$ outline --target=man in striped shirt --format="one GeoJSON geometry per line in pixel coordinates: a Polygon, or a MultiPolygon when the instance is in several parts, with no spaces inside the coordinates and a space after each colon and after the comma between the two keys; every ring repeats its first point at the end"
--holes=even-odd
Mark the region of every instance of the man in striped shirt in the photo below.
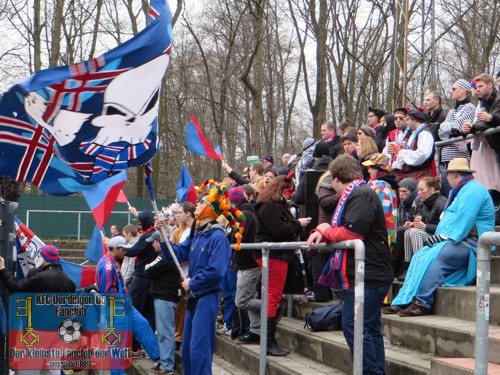
{"type": "MultiPolygon", "coordinates": [[[[459,79],[452,85],[451,96],[456,102],[454,107],[450,109],[445,120],[439,127],[438,134],[441,140],[445,140],[454,137],[462,135],[463,131],[462,127],[466,120],[472,121],[474,119],[476,107],[471,102],[471,87],[469,82],[464,79],[459,79]]],[[[450,188],[446,178],[446,173],[444,172],[447,168],[450,161],[456,158],[465,158],[469,163],[470,155],[465,142],[458,142],[443,147],[441,150],[441,156],[439,170],[442,176],[442,186],[441,193],[447,198],[450,188]]]]}

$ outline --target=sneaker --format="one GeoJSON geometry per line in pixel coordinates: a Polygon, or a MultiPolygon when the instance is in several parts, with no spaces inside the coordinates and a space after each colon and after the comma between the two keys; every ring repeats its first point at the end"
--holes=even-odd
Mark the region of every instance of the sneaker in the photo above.
{"type": "Polygon", "coordinates": [[[396,314],[410,306],[411,305],[391,305],[381,309],[381,313],[384,314],[396,314]]]}
{"type": "Polygon", "coordinates": [[[432,310],[421,305],[416,299],[412,304],[405,309],[401,311],[398,312],[398,315],[402,317],[410,317],[421,316],[430,315],[432,310]]]}
{"type": "Polygon", "coordinates": [[[260,335],[257,334],[252,332],[249,332],[245,334],[237,337],[236,340],[238,342],[244,344],[251,344],[260,343],[260,335]]]}
{"type": "Polygon", "coordinates": [[[226,335],[230,336],[231,332],[232,331],[228,329],[224,323],[224,326],[221,328],[216,330],[216,333],[219,335],[226,335]]]}
{"type": "Polygon", "coordinates": [[[152,366],[151,370],[156,371],[160,369],[160,364],[161,366],[160,362],[156,362],[158,363],[155,363],[153,367],[152,366]]]}

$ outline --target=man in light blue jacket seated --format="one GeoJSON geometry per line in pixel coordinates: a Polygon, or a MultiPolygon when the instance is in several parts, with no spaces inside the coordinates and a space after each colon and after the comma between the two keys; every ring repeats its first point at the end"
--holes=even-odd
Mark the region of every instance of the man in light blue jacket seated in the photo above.
{"type": "Polygon", "coordinates": [[[476,181],[472,175],[475,171],[471,170],[465,158],[456,158],[451,160],[446,171],[448,182],[452,188],[441,220],[434,235],[427,240],[427,245],[412,258],[404,284],[391,306],[382,309],[382,314],[397,314],[403,317],[430,315],[436,291],[440,286],[462,286],[471,284],[475,281],[477,263],[476,256],[476,249],[478,238],[485,232],[494,230],[495,214],[492,198],[486,188],[476,181]]]}

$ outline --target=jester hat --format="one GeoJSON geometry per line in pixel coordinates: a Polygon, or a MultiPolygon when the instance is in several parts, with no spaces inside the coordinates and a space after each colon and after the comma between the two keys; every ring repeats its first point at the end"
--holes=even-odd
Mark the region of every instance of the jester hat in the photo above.
{"type": "Polygon", "coordinates": [[[210,193],[202,198],[202,202],[206,203],[207,207],[198,214],[198,221],[208,217],[216,219],[221,215],[225,217],[233,228],[240,230],[235,235],[237,242],[235,250],[239,251],[241,248],[241,242],[242,236],[246,222],[246,218],[244,214],[232,204],[229,202],[229,189],[224,185],[217,186],[213,179],[206,179],[198,190],[199,194],[203,193],[204,189],[208,184],[210,193]],[[240,223],[236,221],[235,216],[239,219],[240,223]]]}

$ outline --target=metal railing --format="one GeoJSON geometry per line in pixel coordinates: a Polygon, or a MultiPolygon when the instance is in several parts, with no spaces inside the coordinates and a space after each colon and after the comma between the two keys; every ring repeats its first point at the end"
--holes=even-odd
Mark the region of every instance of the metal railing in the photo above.
{"type": "MultiPolygon", "coordinates": [[[[28,228],[30,227],[30,219],[32,215],[37,213],[50,214],[77,214],[77,238],[78,242],[81,238],[82,220],[82,214],[89,215],[92,215],[92,211],[55,210],[27,210],[26,213],[26,223],[25,223],[28,228]]],[[[112,211],[111,214],[127,214],[127,223],[130,224],[131,222],[131,216],[130,212],[126,211],[112,211]]],[[[39,233],[37,234],[43,237],[43,234],[39,233]]],[[[88,218],[93,221],[93,217],[88,218]]]]}
{"type": "MultiPolygon", "coordinates": [[[[500,126],[496,126],[498,127],[488,129],[484,131],[480,132],[476,132],[475,134],[469,134],[465,137],[461,136],[450,138],[446,140],[435,142],[435,147],[440,148],[444,146],[459,142],[463,142],[468,140],[472,140],[474,138],[482,135],[483,136],[491,135],[500,132],[500,126]]],[[[438,160],[438,164],[441,160],[441,156],[439,152],[437,154],[438,160]]]]}
{"type": "Polygon", "coordinates": [[[492,246],[500,246],[500,232],[485,232],[480,237],[477,246],[477,276],[476,307],[476,327],[475,350],[475,374],[482,375],[486,375],[488,370],[488,344],[489,322],[490,298],[490,273],[491,251],[492,246]]]}
{"type": "MultiPolygon", "coordinates": [[[[363,332],[364,312],[364,281],[365,259],[365,248],[364,243],[360,240],[351,240],[335,243],[312,244],[312,248],[322,251],[332,251],[336,249],[355,249],[355,290],[354,313],[354,339],[353,362],[353,375],[361,375],[363,371],[363,340],[362,336],[363,332]]],[[[262,250],[261,315],[260,354],[259,371],[259,375],[265,375],[267,363],[267,318],[269,275],[269,250],[278,250],[307,249],[307,242],[291,242],[273,243],[265,242],[263,243],[249,243],[241,244],[242,250],[262,250]]]]}

